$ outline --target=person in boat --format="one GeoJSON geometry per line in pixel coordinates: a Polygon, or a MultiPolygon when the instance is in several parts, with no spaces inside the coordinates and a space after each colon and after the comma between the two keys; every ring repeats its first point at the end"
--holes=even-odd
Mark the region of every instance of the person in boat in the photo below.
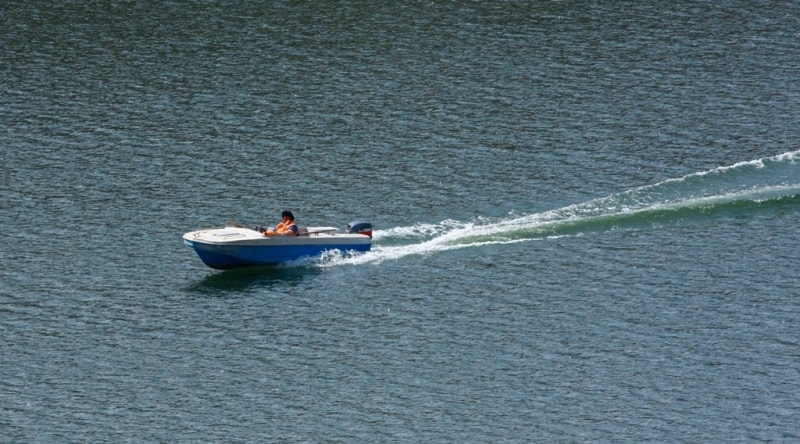
{"type": "Polygon", "coordinates": [[[294,221],[294,217],[291,211],[286,210],[282,212],[281,217],[282,217],[282,221],[276,225],[274,229],[265,230],[264,235],[269,236],[298,236],[298,228],[294,221]]]}

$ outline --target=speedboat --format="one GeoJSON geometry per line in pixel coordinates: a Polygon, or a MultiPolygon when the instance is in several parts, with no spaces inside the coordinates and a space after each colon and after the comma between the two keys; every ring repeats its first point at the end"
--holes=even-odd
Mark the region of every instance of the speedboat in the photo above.
{"type": "Polygon", "coordinates": [[[189,232],[183,235],[184,244],[194,249],[200,258],[207,266],[221,270],[260,265],[275,265],[300,259],[316,257],[327,251],[337,250],[343,253],[370,251],[373,227],[368,222],[350,222],[343,233],[334,227],[298,227],[297,236],[266,236],[262,229],[246,227],[229,221],[224,228],[206,229],[189,232]]]}

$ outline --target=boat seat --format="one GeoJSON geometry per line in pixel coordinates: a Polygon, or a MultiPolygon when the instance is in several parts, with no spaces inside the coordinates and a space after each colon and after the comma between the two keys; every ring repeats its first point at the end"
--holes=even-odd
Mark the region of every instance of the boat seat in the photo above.
{"type": "Polygon", "coordinates": [[[307,235],[305,236],[309,235],[309,232],[307,228],[305,227],[298,227],[297,235],[300,236],[307,235]]]}

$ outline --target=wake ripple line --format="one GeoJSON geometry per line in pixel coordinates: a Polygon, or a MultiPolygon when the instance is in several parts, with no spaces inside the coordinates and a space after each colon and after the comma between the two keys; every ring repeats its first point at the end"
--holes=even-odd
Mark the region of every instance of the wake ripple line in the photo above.
{"type": "Polygon", "coordinates": [[[636,188],[612,195],[539,213],[502,220],[479,218],[472,222],[445,220],[436,224],[421,224],[375,231],[373,250],[367,253],[351,256],[334,252],[315,264],[319,266],[377,263],[415,255],[424,256],[451,250],[497,244],[509,244],[572,235],[581,235],[580,228],[610,220],[619,222],[647,213],[659,213],[710,207],[745,201],[762,202],[800,195],[800,170],[796,167],[800,155],[800,150],[717,168],[636,188]]]}

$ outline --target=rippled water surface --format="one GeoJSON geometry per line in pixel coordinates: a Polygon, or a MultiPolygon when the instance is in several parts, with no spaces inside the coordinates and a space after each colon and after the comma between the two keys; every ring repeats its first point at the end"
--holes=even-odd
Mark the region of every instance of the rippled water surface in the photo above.
{"type": "Polygon", "coordinates": [[[800,117],[800,9],[792,3],[735,2],[671,5],[660,2],[373,2],[317,3],[14,1],[0,5],[0,79],[0,223],[6,235],[0,251],[0,434],[5,442],[630,442],[800,441],[800,117]],[[353,257],[334,253],[283,267],[217,272],[206,267],[180,240],[184,232],[234,221],[249,225],[275,224],[282,209],[292,209],[301,224],[343,226],[352,220],[370,220],[376,228],[372,252],[353,257]]]}

